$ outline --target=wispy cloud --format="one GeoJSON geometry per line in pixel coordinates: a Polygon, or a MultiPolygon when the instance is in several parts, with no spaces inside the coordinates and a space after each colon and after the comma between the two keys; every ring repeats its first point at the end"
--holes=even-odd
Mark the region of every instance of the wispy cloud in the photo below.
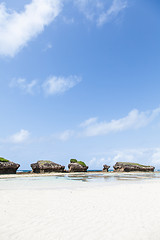
{"type": "Polygon", "coordinates": [[[67,91],[77,85],[81,80],[81,78],[77,76],[70,76],[66,77],[62,76],[58,77],[59,76],[51,76],[42,83],[39,82],[41,81],[33,80],[30,82],[29,82],[24,78],[13,79],[10,83],[9,86],[11,88],[16,88],[20,89],[23,93],[31,94],[42,93],[48,96],[50,95],[54,95],[61,94],[67,91]]]}
{"type": "Polygon", "coordinates": [[[100,157],[96,158],[98,157],[93,157],[89,162],[88,164],[90,168],[90,169],[94,169],[99,170],[97,169],[101,170],[103,165],[105,164],[109,164],[108,161],[109,160],[103,157],[100,157]]]}
{"type": "Polygon", "coordinates": [[[97,122],[98,118],[94,117],[95,118],[90,118],[86,120],[80,124],[80,127],[86,127],[97,122]]]}
{"type": "Polygon", "coordinates": [[[0,142],[2,143],[6,143],[4,144],[9,143],[16,144],[20,144],[25,142],[29,139],[30,133],[28,130],[22,129],[20,131],[12,135],[5,138],[0,138],[0,142]]]}
{"type": "Polygon", "coordinates": [[[151,161],[153,164],[154,165],[158,166],[159,170],[160,168],[160,148],[156,148],[153,152],[153,153],[151,157],[151,161]]]}
{"type": "Polygon", "coordinates": [[[62,141],[66,141],[70,139],[70,138],[74,136],[74,131],[72,130],[65,130],[65,131],[57,135],[57,138],[62,141]]]}
{"type": "Polygon", "coordinates": [[[98,153],[98,155],[93,156],[89,162],[89,165],[91,169],[95,169],[94,168],[98,169],[102,169],[103,165],[106,164],[111,166],[111,169],[115,163],[118,162],[136,162],[142,164],[150,165],[155,166],[159,169],[160,167],[160,148],[140,148],[138,149],[129,149],[113,150],[109,150],[105,153],[98,153]]]}
{"type": "MultiPolygon", "coordinates": [[[[44,28],[50,24],[62,11],[69,1],[72,7],[76,7],[89,21],[93,21],[99,26],[113,19],[127,7],[128,0],[79,0],[32,0],[31,3],[25,5],[23,11],[17,12],[11,9],[7,9],[5,2],[0,3],[0,55],[13,57],[14,56],[34,38],[39,34],[44,31],[44,28]]],[[[68,23],[66,24],[74,23],[74,19],[73,16],[67,17],[62,13],[63,22],[68,23]]],[[[47,49],[51,47],[49,44],[47,49]]]]}
{"type": "Polygon", "coordinates": [[[12,87],[16,87],[23,91],[24,93],[33,94],[34,94],[38,86],[38,84],[37,80],[32,80],[32,81],[28,83],[26,79],[24,78],[17,78],[19,79],[14,79],[10,82],[9,87],[14,88],[12,87]]]}
{"type": "Polygon", "coordinates": [[[102,25],[107,22],[111,19],[116,16],[123,10],[127,7],[127,1],[125,0],[114,0],[112,4],[108,10],[103,12],[104,13],[101,13],[97,21],[97,25],[101,26],[102,25]]]}
{"type": "Polygon", "coordinates": [[[0,55],[4,55],[13,57],[16,53],[28,43],[31,39],[35,37],[44,30],[44,27],[51,23],[59,14],[61,10],[61,5],[59,0],[33,0],[30,4],[25,5],[23,12],[17,12],[6,8],[5,3],[0,3],[0,55]]]}
{"type": "Polygon", "coordinates": [[[43,89],[47,96],[48,95],[54,95],[63,93],[67,91],[77,85],[81,80],[81,78],[76,76],[62,77],[53,76],[51,77],[45,81],[43,85],[43,89]]]}
{"type": "Polygon", "coordinates": [[[78,8],[80,12],[82,12],[86,18],[87,19],[91,21],[96,22],[97,25],[100,26],[107,22],[111,20],[115,17],[127,7],[127,0],[110,0],[112,1],[104,0],[94,0],[96,1],[88,0],[77,0],[73,2],[78,8]]]}
{"type": "Polygon", "coordinates": [[[117,120],[112,120],[109,122],[104,121],[102,122],[95,121],[96,117],[95,119],[93,118],[94,121],[91,121],[91,119],[87,120],[83,123],[80,125],[84,127],[82,135],[87,136],[93,136],[104,135],[108,134],[112,132],[118,132],[127,130],[132,129],[136,129],[147,126],[147,125],[155,119],[160,113],[160,108],[158,108],[151,111],[141,112],[135,109],[130,112],[129,113],[126,117],[121,118],[117,120]],[[90,124],[85,124],[88,123],[90,124]]]}
{"type": "Polygon", "coordinates": [[[69,18],[65,16],[63,16],[62,19],[65,24],[70,25],[68,24],[73,24],[75,21],[73,17],[69,18]]]}
{"type": "Polygon", "coordinates": [[[29,131],[23,129],[21,130],[15,134],[10,137],[9,138],[10,141],[14,143],[20,143],[24,142],[28,139],[30,134],[29,131]]]}
{"type": "MultiPolygon", "coordinates": [[[[160,107],[150,111],[141,112],[136,109],[133,110],[128,113],[128,115],[122,118],[116,120],[112,120],[108,122],[104,121],[100,122],[97,117],[93,118],[90,118],[86,120],[77,126],[79,128],[70,129],[56,135],[55,135],[58,139],[66,141],[72,137],[73,138],[92,137],[106,135],[108,134],[121,132],[129,130],[134,130],[142,128],[147,126],[153,122],[159,115],[160,117],[160,107]]],[[[117,159],[122,156],[122,158],[124,157],[120,154],[121,155],[117,155],[117,159]]]]}
{"type": "Polygon", "coordinates": [[[51,43],[48,43],[43,50],[43,52],[46,52],[48,50],[53,48],[51,47],[53,47],[51,43]]]}

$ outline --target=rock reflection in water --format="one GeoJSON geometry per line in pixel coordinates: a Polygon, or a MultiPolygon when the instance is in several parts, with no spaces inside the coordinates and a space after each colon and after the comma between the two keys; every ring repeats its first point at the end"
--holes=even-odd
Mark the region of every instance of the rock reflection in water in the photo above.
{"type": "Polygon", "coordinates": [[[160,178],[160,173],[124,173],[88,173],[83,174],[79,173],[81,174],[69,174],[66,176],[67,180],[75,181],[90,182],[94,182],[101,181],[99,182],[122,181],[135,181],[147,179],[151,179],[160,178]]]}

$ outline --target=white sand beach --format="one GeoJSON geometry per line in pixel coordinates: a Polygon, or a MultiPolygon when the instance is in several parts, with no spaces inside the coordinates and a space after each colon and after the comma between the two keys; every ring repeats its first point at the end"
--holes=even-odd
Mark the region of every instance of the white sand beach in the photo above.
{"type": "Polygon", "coordinates": [[[138,182],[123,182],[119,184],[96,184],[89,185],[86,183],[69,184],[68,188],[64,187],[58,188],[49,189],[41,188],[30,189],[26,188],[17,189],[13,187],[16,183],[12,184],[12,188],[0,189],[1,208],[0,219],[0,239],[3,240],[61,240],[95,240],[99,239],[116,240],[159,240],[160,218],[160,180],[149,180],[138,182]]]}

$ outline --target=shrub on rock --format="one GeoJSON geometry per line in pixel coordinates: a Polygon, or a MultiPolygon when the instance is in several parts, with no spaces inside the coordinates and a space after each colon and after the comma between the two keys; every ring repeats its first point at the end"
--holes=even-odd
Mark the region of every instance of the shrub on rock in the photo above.
{"type": "Polygon", "coordinates": [[[86,164],[82,161],[78,161],[75,159],[71,159],[70,162],[69,166],[68,164],[69,172],[86,172],[88,168],[88,166],[86,166],[86,164]]]}
{"type": "Polygon", "coordinates": [[[82,166],[86,167],[86,164],[82,161],[78,161],[76,162],[82,166]]]}
{"type": "Polygon", "coordinates": [[[0,157],[0,162],[8,162],[10,161],[4,158],[0,157]]]}
{"type": "Polygon", "coordinates": [[[77,160],[75,159],[70,159],[70,163],[77,163],[77,160]]]}

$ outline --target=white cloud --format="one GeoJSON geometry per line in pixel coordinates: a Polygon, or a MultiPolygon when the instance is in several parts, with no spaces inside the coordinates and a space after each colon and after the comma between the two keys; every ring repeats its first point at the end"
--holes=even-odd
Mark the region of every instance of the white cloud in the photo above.
{"type": "Polygon", "coordinates": [[[96,122],[97,122],[97,118],[96,117],[94,118],[89,118],[89,119],[85,121],[80,124],[80,127],[87,127],[87,126],[96,122]]]}
{"type": "Polygon", "coordinates": [[[160,148],[156,148],[153,152],[151,159],[151,161],[153,164],[154,165],[158,166],[160,170],[160,148]]]}
{"type": "Polygon", "coordinates": [[[92,157],[92,158],[89,162],[89,167],[92,169],[102,169],[104,164],[110,165],[112,170],[113,169],[113,165],[117,162],[133,162],[146,165],[154,166],[157,168],[155,169],[160,169],[160,148],[141,148],[137,149],[129,149],[113,150],[109,150],[105,153],[103,152],[102,154],[98,153],[98,155],[92,157]]]}
{"type": "Polygon", "coordinates": [[[37,80],[32,80],[29,84],[26,79],[22,78],[17,78],[19,79],[13,79],[9,85],[9,87],[16,87],[20,89],[25,93],[33,94],[35,93],[35,89],[38,88],[38,84],[37,80]]]}
{"type": "MultiPolygon", "coordinates": [[[[80,124],[79,126],[82,130],[76,129],[78,130],[66,130],[63,132],[59,134],[53,136],[63,141],[65,141],[71,138],[88,137],[106,135],[110,133],[120,132],[122,131],[139,129],[144,127],[150,124],[154,119],[160,115],[160,107],[151,111],[141,112],[137,110],[133,110],[126,116],[117,120],[112,120],[109,122],[98,122],[98,118],[90,118],[80,124]]],[[[125,154],[121,152],[116,153],[114,157],[114,161],[122,160],[124,159],[130,161],[134,160],[130,150],[130,153],[125,154]]],[[[136,152],[134,149],[134,153],[136,152]]],[[[138,154],[140,153],[138,150],[138,154]]]]}
{"type": "Polygon", "coordinates": [[[48,50],[53,48],[51,47],[53,47],[51,43],[48,43],[43,50],[43,52],[46,52],[48,50]]]}
{"type": "Polygon", "coordinates": [[[18,88],[24,93],[33,94],[42,92],[46,95],[54,95],[63,93],[67,91],[77,85],[81,80],[81,78],[77,76],[62,77],[52,76],[46,80],[41,84],[36,80],[31,80],[33,81],[29,82],[24,78],[13,79],[8,86],[12,88],[14,87],[18,88]]]}
{"type": "MultiPolygon", "coordinates": [[[[91,123],[84,126],[84,128],[83,135],[88,136],[92,136],[105,135],[111,132],[118,132],[127,130],[132,129],[136,129],[147,126],[147,125],[155,119],[160,113],[160,108],[157,108],[152,111],[140,112],[137,110],[136,109],[131,111],[126,117],[116,120],[112,120],[109,122],[91,122],[93,121],[90,122],[90,119],[86,121],[87,123],[87,121],[91,123]]],[[[85,123],[80,124],[83,126],[84,124],[85,123]]]]}
{"type": "Polygon", "coordinates": [[[104,164],[107,164],[108,161],[106,161],[108,160],[103,157],[100,158],[94,157],[89,161],[89,165],[90,169],[92,169],[101,170],[104,164]]]}
{"type": "Polygon", "coordinates": [[[61,5],[59,0],[32,0],[32,2],[24,7],[24,11],[19,13],[15,11],[6,8],[5,3],[0,3],[0,55],[11,56],[13,57],[16,53],[28,43],[31,39],[35,37],[44,30],[44,27],[51,23],[59,14],[61,10],[61,5]]]}
{"type": "Polygon", "coordinates": [[[123,10],[127,7],[127,1],[125,0],[114,0],[112,4],[109,9],[101,14],[100,15],[97,21],[97,23],[99,26],[104,24],[105,23],[113,17],[117,15],[123,10]]]}
{"type": "Polygon", "coordinates": [[[119,161],[130,162],[134,162],[146,165],[149,165],[156,166],[156,168],[159,168],[160,166],[160,157],[159,159],[160,153],[160,148],[143,148],[141,149],[127,149],[116,151],[112,154],[111,159],[112,165],[119,161]]]}
{"type": "Polygon", "coordinates": [[[76,76],[62,77],[53,76],[46,80],[43,85],[43,89],[47,96],[48,95],[54,95],[63,93],[67,91],[71,88],[72,88],[76,85],[81,81],[81,78],[80,78],[76,76]]]}
{"type": "Polygon", "coordinates": [[[69,18],[65,16],[64,15],[62,19],[65,24],[73,24],[75,21],[73,17],[71,18],[69,18]]]}
{"type": "MultiPolygon", "coordinates": [[[[31,3],[25,5],[23,11],[19,12],[12,10],[7,8],[4,2],[0,3],[0,55],[13,57],[17,53],[30,41],[43,31],[45,27],[51,23],[58,16],[65,5],[68,2],[77,7],[80,12],[82,12],[87,19],[94,22],[99,26],[110,20],[111,20],[121,12],[127,7],[127,0],[78,0],[32,0],[31,3]]],[[[75,22],[72,16],[70,17],[62,16],[63,21],[68,24],[75,22]]],[[[49,44],[46,49],[53,47],[49,44]]]]}
{"type": "Polygon", "coordinates": [[[108,21],[113,19],[115,17],[127,7],[127,0],[109,0],[111,1],[105,0],[94,0],[96,1],[90,0],[77,0],[73,2],[78,8],[80,12],[82,12],[87,19],[94,22],[99,26],[102,25],[108,21]]]}
{"type": "Polygon", "coordinates": [[[9,142],[16,143],[22,143],[26,141],[29,137],[30,134],[29,131],[23,129],[21,130],[15,134],[9,137],[8,140],[9,142]]]}
{"type": "Polygon", "coordinates": [[[112,160],[114,163],[119,162],[124,162],[122,161],[129,162],[134,162],[135,160],[135,156],[137,152],[136,150],[136,152],[130,151],[126,152],[128,151],[120,151],[118,152],[114,155],[112,160]]]}
{"type": "Polygon", "coordinates": [[[66,141],[70,139],[72,136],[73,138],[74,132],[73,130],[65,130],[65,131],[61,133],[58,135],[58,139],[60,139],[62,141],[66,141]]]}

